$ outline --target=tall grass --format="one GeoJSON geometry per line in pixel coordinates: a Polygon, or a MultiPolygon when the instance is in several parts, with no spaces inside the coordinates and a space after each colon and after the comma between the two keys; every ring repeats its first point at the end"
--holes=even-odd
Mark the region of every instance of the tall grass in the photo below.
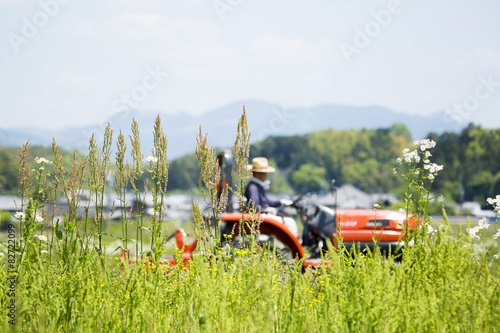
{"type": "MultiPolygon", "coordinates": [[[[134,216],[121,208],[122,248],[129,250],[128,224],[136,224],[135,254],[140,259],[143,255],[143,232],[148,235],[153,249],[150,264],[128,264],[127,257],[106,253],[102,240],[106,221],[102,216],[103,189],[111,163],[111,132],[101,148],[91,138],[89,155],[85,161],[74,161],[72,171],[62,168],[60,153],[55,142],[53,147],[55,163],[35,163],[36,168],[25,158],[29,145],[21,147],[19,170],[23,193],[17,233],[16,259],[2,258],[0,264],[0,313],[3,331],[98,332],[230,332],[234,331],[257,332],[495,332],[500,330],[500,291],[496,241],[490,236],[497,231],[483,226],[470,234],[452,231],[443,213],[443,225],[433,225],[426,215],[429,178],[409,182],[407,201],[410,215],[421,216],[425,224],[407,240],[414,245],[405,247],[401,258],[383,257],[377,249],[368,253],[349,253],[331,248],[324,258],[331,264],[303,270],[302,262],[280,261],[273,251],[255,245],[227,251],[219,244],[220,236],[217,224],[226,202],[215,195],[219,173],[214,151],[200,130],[196,152],[202,169],[200,183],[210,208],[211,227],[199,206],[193,204],[193,216],[198,235],[205,243],[203,251],[197,251],[187,266],[182,265],[182,249],[175,249],[176,265],[163,264],[162,256],[165,245],[162,225],[163,203],[168,178],[168,162],[166,158],[166,140],[158,117],[155,123],[155,147],[144,168],[137,123],[132,123],[131,151],[132,163],[128,169],[125,161],[126,147],[123,135],[118,136],[116,159],[115,190],[123,208],[125,186],[133,186],[137,200],[134,216]],[[43,216],[45,197],[41,189],[49,189],[62,195],[73,205],[62,224],[43,216]],[[76,198],[85,186],[92,194],[83,218],[76,215],[76,198]],[[144,207],[141,199],[145,190],[151,191],[155,199],[154,212],[150,218],[143,216],[144,207]],[[14,298],[16,309],[15,326],[8,322],[8,306],[14,298]],[[15,278],[15,298],[9,293],[13,270],[15,278]],[[141,174],[149,171],[149,183],[140,184],[141,174]],[[51,228],[46,236],[36,234],[46,225],[51,228]],[[88,228],[83,227],[88,219],[96,222],[88,228]],[[144,221],[150,221],[150,229],[144,226],[144,221]]],[[[245,182],[249,135],[244,112],[238,126],[238,136],[234,147],[237,164],[232,189],[240,199],[245,182]]]]}
{"type": "Polygon", "coordinates": [[[148,157],[151,189],[153,198],[153,213],[150,217],[151,223],[151,240],[152,254],[155,264],[159,261],[160,257],[163,253],[162,244],[162,234],[161,223],[164,213],[164,196],[166,192],[168,180],[167,140],[161,126],[161,118],[158,116],[155,121],[153,136],[154,138],[153,155],[148,157]]]}
{"type": "MultiPolygon", "coordinates": [[[[141,198],[141,184],[140,180],[143,172],[143,155],[141,151],[141,145],[138,124],[134,118],[131,125],[132,135],[130,138],[132,147],[131,156],[133,162],[131,169],[131,183],[135,196],[136,205],[135,208],[136,221],[135,219],[136,230],[135,247],[136,256],[143,252],[143,244],[142,240],[143,224],[144,204],[141,198]],[[139,249],[139,244],[140,246],[140,252],[139,249]]],[[[145,187],[144,198],[146,193],[146,189],[145,187]]]]}
{"type": "Polygon", "coordinates": [[[124,136],[120,130],[117,141],[116,164],[116,170],[114,180],[114,187],[120,207],[120,219],[122,226],[122,235],[121,239],[123,248],[128,257],[128,231],[127,210],[126,194],[127,184],[129,183],[130,175],[130,167],[126,159],[126,151],[127,149],[124,136]]]}
{"type": "Polygon", "coordinates": [[[102,237],[104,232],[106,220],[104,214],[104,202],[105,184],[109,174],[111,162],[112,131],[109,122],[105,130],[103,143],[100,148],[94,136],[92,136],[89,142],[89,150],[88,159],[90,176],[88,182],[89,194],[89,198],[93,198],[94,208],[94,219],[97,229],[97,240],[98,244],[96,248],[99,255],[103,255],[103,250],[102,237]]]}

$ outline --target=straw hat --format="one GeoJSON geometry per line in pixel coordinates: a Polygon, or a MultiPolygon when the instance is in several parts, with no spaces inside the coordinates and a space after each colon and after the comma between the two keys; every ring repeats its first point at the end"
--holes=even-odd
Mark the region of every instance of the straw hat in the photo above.
{"type": "Polygon", "coordinates": [[[270,173],[275,171],[275,168],[270,166],[269,165],[267,158],[263,157],[257,157],[253,159],[252,158],[252,163],[251,165],[247,165],[247,170],[254,172],[270,173]]]}

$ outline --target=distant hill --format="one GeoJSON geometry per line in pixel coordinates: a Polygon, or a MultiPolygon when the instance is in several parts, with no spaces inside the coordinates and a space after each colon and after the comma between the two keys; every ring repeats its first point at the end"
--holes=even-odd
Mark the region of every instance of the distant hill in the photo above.
{"type": "MultiPolygon", "coordinates": [[[[284,108],[278,105],[261,101],[250,100],[233,103],[207,112],[200,116],[195,116],[183,113],[171,115],[159,112],[168,141],[168,150],[170,159],[194,152],[198,130],[201,123],[203,133],[208,133],[209,140],[214,147],[231,147],[235,139],[237,122],[242,113],[242,106],[245,104],[252,142],[260,141],[269,136],[280,136],[310,133],[314,131],[331,128],[338,130],[387,128],[396,123],[402,123],[406,125],[415,139],[424,138],[429,132],[459,132],[464,127],[449,120],[443,111],[429,116],[409,115],[401,113],[379,106],[362,107],[337,105],[321,105],[309,107],[284,108]]],[[[108,120],[116,134],[120,129],[128,138],[132,119],[136,119],[140,128],[143,152],[146,156],[152,151],[152,134],[154,121],[156,114],[151,112],[131,111],[113,116],[104,123],[93,126],[75,127],[52,131],[36,129],[20,129],[10,130],[0,129],[0,146],[18,146],[31,139],[31,144],[50,145],[53,137],[60,147],[70,149],[76,148],[86,151],[88,147],[88,141],[93,132],[100,140],[108,120]]]]}

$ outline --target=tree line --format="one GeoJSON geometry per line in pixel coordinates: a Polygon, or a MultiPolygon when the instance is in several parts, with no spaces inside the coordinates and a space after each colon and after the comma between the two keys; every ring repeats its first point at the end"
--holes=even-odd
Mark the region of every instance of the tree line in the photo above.
{"type": "MultiPolygon", "coordinates": [[[[351,184],[368,193],[387,192],[402,195],[405,191],[405,180],[393,172],[399,165],[396,160],[401,155],[404,148],[413,146],[412,135],[404,124],[395,124],[389,128],[353,130],[326,130],[313,132],[305,135],[270,137],[251,146],[250,157],[265,156],[279,170],[271,176],[271,191],[285,193],[328,190],[331,179],[335,179],[338,185],[351,184]]],[[[470,124],[460,132],[429,133],[428,138],[434,140],[437,144],[433,151],[433,162],[444,165],[444,169],[434,181],[433,192],[443,195],[446,199],[459,203],[466,201],[476,201],[487,207],[486,198],[500,194],[500,129],[487,129],[477,125],[470,124]]],[[[169,180],[171,189],[186,189],[198,187],[198,165],[194,156],[188,155],[171,163],[169,180]]]]}
{"type": "MultiPolygon", "coordinates": [[[[405,125],[395,124],[389,128],[352,130],[322,130],[303,135],[271,137],[251,145],[250,152],[250,159],[257,156],[266,156],[279,171],[271,175],[271,190],[281,193],[299,193],[307,191],[328,191],[330,179],[335,179],[338,185],[351,184],[369,193],[381,192],[404,193],[404,180],[392,171],[399,165],[396,161],[405,147],[412,147],[412,137],[405,125]]],[[[441,134],[429,133],[428,138],[434,140],[437,144],[432,153],[434,162],[443,164],[445,168],[436,179],[433,185],[433,191],[444,195],[447,199],[459,202],[474,200],[486,205],[486,198],[494,196],[500,192],[500,129],[486,129],[471,123],[459,133],[445,132],[441,134]]],[[[194,153],[170,161],[168,190],[191,191],[198,187],[200,169],[194,153]]],[[[0,194],[14,194],[18,184],[17,171],[16,148],[0,147],[0,194]]],[[[49,147],[33,146],[31,155],[49,157],[53,155],[49,147]]],[[[73,154],[63,153],[69,159],[73,154]]]]}
{"type": "Polygon", "coordinates": [[[470,201],[476,201],[487,207],[486,199],[500,194],[500,129],[487,129],[470,123],[461,133],[451,133],[447,132],[442,134],[430,133],[429,138],[433,139],[438,143],[433,153],[435,162],[445,165],[445,169],[440,174],[435,183],[435,189],[457,202],[470,201]]]}

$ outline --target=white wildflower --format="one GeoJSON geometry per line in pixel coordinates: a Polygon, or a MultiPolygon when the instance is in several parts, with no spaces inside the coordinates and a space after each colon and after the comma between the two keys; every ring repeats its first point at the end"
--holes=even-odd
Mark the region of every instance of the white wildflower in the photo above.
{"type": "Polygon", "coordinates": [[[41,241],[46,241],[48,240],[46,236],[44,235],[35,235],[33,236],[37,238],[41,241]]]}
{"type": "Polygon", "coordinates": [[[498,195],[494,198],[487,198],[487,200],[488,204],[493,205],[494,210],[498,213],[500,213],[500,195],[498,195]]]}
{"type": "MultiPolygon", "coordinates": [[[[414,146],[420,146],[420,150],[422,151],[426,151],[428,149],[434,148],[436,144],[435,141],[427,139],[423,139],[423,140],[414,142],[414,146]]],[[[426,157],[428,157],[427,154],[426,157]]],[[[429,156],[431,156],[430,154],[429,156]]]]}
{"type": "Polygon", "coordinates": [[[42,157],[40,158],[37,156],[35,159],[35,161],[39,164],[43,163],[46,164],[52,164],[52,162],[42,157]]]}
{"type": "MultiPolygon", "coordinates": [[[[476,236],[477,237],[480,237],[477,234],[477,233],[479,230],[479,228],[477,227],[475,227],[471,229],[468,229],[470,239],[472,240],[476,240],[476,236]]],[[[480,238],[477,238],[478,239],[480,238]]]]}
{"type": "Polygon", "coordinates": [[[21,212],[16,212],[14,215],[15,218],[19,220],[24,220],[25,218],[25,213],[21,212]]]}

